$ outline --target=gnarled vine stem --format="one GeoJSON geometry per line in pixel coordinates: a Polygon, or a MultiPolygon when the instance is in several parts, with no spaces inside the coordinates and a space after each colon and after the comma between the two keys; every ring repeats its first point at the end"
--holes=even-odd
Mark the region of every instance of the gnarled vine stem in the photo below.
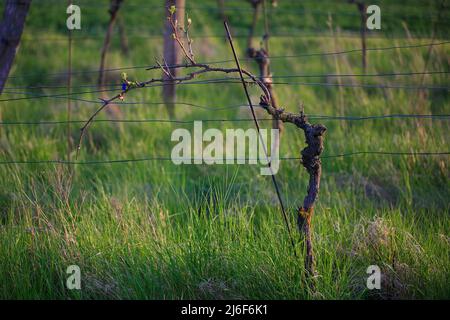
{"type": "MultiPolygon", "coordinates": [[[[260,100],[260,106],[277,121],[288,122],[293,124],[304,131],[307,146],[301,152],[303,165],[309,174],[309,183],[307,193],[304,199],[303,204],[298,210],[298,227],[304,236],[306,250],[305,267],[309,275],[315,275],[314,264],[314,257],[312,245],[311,226],[311,220],[315,203],[317,199],[320,185],[321,171],[321,165],[320,156],[323,150],[323,140],[326,127],[320,124],[310,124],[304,114],[303,110],[298,114],[287,112],[283,109],[274,107],[273,98],[265,80],[264,78],[259,78],[248,71],[241,68],[227,68],[213,67],[207,64],[199,63],[195,62],[191,47],[189,50],[183,50],[188,62],[184,64],[172,65],[157,63],[157,66],[150,67],[146,70],[153,70],[162,69],[164,74],[169,75],[170,79],[159,78],[155,78],[142,82],[135,81],[130,83],[128,80],[126,88],[116,95],[109,99],[101,99],[103,102],[100,108],[96,110],[86,122],[81,129],[77,151],[77,159],[83,138],[87,130],[97,115],[104,109],[118,99],[122,99],[128,92],[148,86],[155,83],[162,83],[163,85],[169,81],[177,83],[187,82],[202,74],[215,73],[241,73],[248,77],[248,82],[258,85],[263,93],[260,100]],[[196,69],[183,76],[173,77],[171,71],[173,69],[196,69]]],[[[172,19],[173,13],[169,17],[169,21],[172,19]]],[[[177,42],[181,45],[181,41],[177,42]]]]}
{"type": "Polygon", "coordinates": [[[306,253],[305,262],[305,268],[310,275],[315,275],[315,266],[312,240],[311,219],[313,215],[314,207],[319,192],[321,175],[322,170],[320,156],[324,148],[323,144],[324,134],[327,130],[325,126],[321,124],[310,124],[302,109],[300,114],[295,114],[286,112],[282,109],[275,109],[266,98],[265,96],[261,96],[260,106],[264,108],[267,112],[275,118],[284,122],[288,122],[292,123],[304,131],[307,146],[301,151],[302,163],[309,174],[309,182],[307,192],[302,205],[298,210],[298,227],[304,236],[306,253]]]}

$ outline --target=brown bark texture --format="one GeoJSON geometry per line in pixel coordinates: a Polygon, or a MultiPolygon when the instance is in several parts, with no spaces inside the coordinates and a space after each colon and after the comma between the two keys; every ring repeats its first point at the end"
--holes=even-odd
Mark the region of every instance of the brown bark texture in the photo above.
{"type": "Polygon", "coordinates": [[[30,8],[31,0],[7,0],[4,8],[2,21],[0,23],[0,93],[1,93],[6,82],[18,48],[25,23],[26,17],[30,8]]]}

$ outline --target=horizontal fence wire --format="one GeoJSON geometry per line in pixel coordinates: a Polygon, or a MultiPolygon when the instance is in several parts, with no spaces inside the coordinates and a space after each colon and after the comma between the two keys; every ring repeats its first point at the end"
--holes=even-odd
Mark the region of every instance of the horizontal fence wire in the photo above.
{"type": "MultiPolygon", "coordinates": [[[[425,9],[436,8],[432,3],[418,3],[411,4],[405,3],[400,6],[395,3],[392,3],[385,7],[391,9],[395,8],[400,10],[409,9],[415,9],[420,8],[425,9]]],[[[249,11],[253,11],[253,10],[249,3],[244,0],[225,0],[223,8],[228,8],[234,10],[249,9],[249,11]]],[[[152,3],[148,1],[144,3],[125,2],[122,6],[125,8],[129,7],[144,8],[167,10],[167,6],[152,3]]],[[[300,6],[290,5],[289,8],[284,8],[277,5],[275,6],[268,6],[268,9],[273,11],[284,10],[291,12],[296,12],[299,10],[306,11],[302,6],[307,5],[315,4],[317,1],[306,1],[302,0],[300,6]]],[[[85,7],[104,7],[108,8],[110,4],[108,0],[94,2],[91,0],[78,0],[78,5],[85,7]]],[[[208,11],[216,9],[221,10],[218,5],[193,5],[189,4],[186,6],[177,6],[178,9],[192,10],[203,10],[208,11]]],[[[51,3],[55,4],[56,3],[60,4],[62,0],[38,0],[39,2],[48,4],[51,3]]],[[[352,5],[344,0],[340,1],[343,6],[348,4],[347,8],[352,8],[352,5]]],[[[320,2],[331,4],[336,2],[336,0],[323,0],[320,2]]],[[[313,11],[327,13],[330,12],[318,9],[313,9],[313,11]]],[[[354,13],[350,13],[353,15],[358,15],[354,13]]],[[[4,0],[0,0],[0,4],[4,0]]],[[[347,11],[343,13],[347,15],[347,11]]]]}
{"type": "MultiPolygon", "coordinates": [[[[450,114],[441,115],[421,114],[394,114],[390,115],[360,116],[340,116],[318,115],[310,115],[306,117],[309,119],[334,120],[343,121],[359,121],[366,120],[389,119],[405,119],[409,118],[418,119],[445,120],[450,120],[450,114]]],[[[163,123],[186,124],[192,124],[197,121],[206,122],[248,122],[253,121],[253,119],[247,118],[238,118],[236,119],[202,119],[184,120],[162,119],[100,119],[94,120],[91,122],[104,123],[163,123]]],[[[86,123],[87,120],[60,120],[56,121],[1,121],[0,126],[23,126],[28,125],[32,126],[37,125],[48,125],[71,124],[81,124],[86,123]]],[[[272,118],[261,118],[257,121],[272,121],[272,118]]]]}
{"type": "MultiPolygon", "coordinates": [[[[359,31],[347,30],[342,31],[338,34],[334,35],[325,29],[296,29],[290,30],[282,29],[269,35],[271,39],[280,39],[289,38],[293,39],[328,38],[355,39],[359,39],[360,35],[359,31]]],[[[398,32],[394,32],[383,35],[369,31],[366,35],[366,40],[405,40],[410,37],[416,40],[425,40],[429,37],[419,34],[409,34],[398,32]]],[[[37,36],[34,34],[43,34],[38,30],[34,29],[32,34],[27,34],[20,40],[28,43],[49,42],[57,42],[64,41],[64,34],[52,36],[37,36]]],[[[163,33],[158,30],[151,32],[142,32],[142,30],[137,28],[133,33],[133,29],[127,31],[127,39],[152,39],[156,41],[163,41],[164,38],[163,33]]],[[[73,36],[73,39],[77,41],[100,40],[104,39],[105,30],[92,29],[92,31],[84,31],[73,36]]],[[[197,39],[217,39],[224,38],[224,34],[208,33],[200,34],[194,33],[192,38],[197,39]]],[[[242,39],[248,38],[248,28],[235,28],[235,33],[233,38],[242,39]]],[[[446,22],[438,22],[435,24],[446,26],[446,22]]],[[[447,34],[442,34],[440,39],[447,39],[447,34]]],[[[261,34],[254,37],[262,38],[265,35],[261,34]]]]}
{"type": "MultiPolygon", "coordinates": [[[[303,14],[343,16],[349,16],[358,17],[361,15],[355,10],[353,10],[353,6],[350,4],[346,7],[350,10],[338,12],[330,12],[329,10],[311,9],[307,9],[290,4],[289,8],[267,6],[271,14],[280,13],[292,13],[303,14]]],[[[210,13],[213,12],[229,11],[248,12],[254,12],[254,10],[250,4],[242,5],[243,0],[239,5],[230,5],[229,0],[227,0],[222,9],[218,6],[198,5],[178,6],[177,9],[183,9],[188,12],[191,11],[202,11],[210,13]]],[[[392,8],[396,6],[389,5],[391,6],[383,6],[384,10],[389,11],[382,16],[386,18],[408,19],[420,19],[425,20],[437,18],[437,13],[427,13],[421,12],[421,14],[405,14],[392,13],[392,8]]],[[[134,8],[137,9],[147,9],[153,11],[158,9],[158,14],[162,14],[159,11],[164,11],[168,10],[165,6],[148,3],[139,3],[125,2],[122,6],[126,9],[134,8]]],[[[107,2],[93,2],[91,1],[87,3],[83,2],[79,3],[79,7],[99,7],[107,9],[111,5],[107,2]]],[[[404,9],[403,7],[399,11],[403,13],[404,9]]],[[[47,0],[42,2],[52,2],[47,0]]],[[[415,5],[411,7],[417,8],[415,5]]],[[[61,1],[60,0],[56,0],[55,2],[61,1]]],[[[343,2],[344,6],[347,3],[343,2]]]]}
{"type": "MultiPolygon", "coordinates": [[[[168,102],[168,103],[161,101],[156,102],[154,101],[136,101],[132,102],[122,101],[112,101],[109,105],[130,106],[137,106],[160,105],[174,105],[179,106],[177,105],[188,107],[197,108],[206,110],[217,111],[232,109],[243,108],[248,108],[249,106],[245,104],[240,104],[224,106],[207,106],[193,103],[185,102],[168,102]]],[[[68,99],[85,103],[96,105],[104,103],[100,100],[92,100],[73,97],[53,97],[55,98],[64,99],[68,99]]],[[[257,104],[256,107],[260,107],[257,104]]]]}
{"type": "MultiPolygon", "coordinates": [[[[131,159],[80,161],[54,160],[8,160],[0,161],[0,164],[53,164],[86,165],[128,163],[148,161],[171,161],[188,159],[155,156],[151,157],[131,159]]],[[[109,92],[117,91],[121,86],[117,84],[118,88],[105,89],[81,92],[75,92],[71,94],[51,94],[37,95],[27,92],[12,92],[7,90],[25,89],[67,88],[65,86],[5,87],[5,94],[18,94],[33,95],[28,97],[5,99],[0,99],[0,102],[45,98],[67,98],[92,103],[102,103],[102,101],[96,101],[72,97],[72,95],[78,95],[109,92]]],[[[341,87],[386,88],[421,90],[427,89],[432,90],[449,90],[450,88],[445,86],[432,86],[426,85],[416,86],[402,84],[398,85],[386,84],[357,84],[353,83],[339,84],[334,83],[292,82],[274,81],[275,84],[316,86],[327,87],[341,87]]],[[[392,119],[411,118],[434,119],[449,119],[450,115],[395,114],[395,115],[361,116],[342,116],[312,115],[307,117],[311,119],[325,119],[347,121],[353,121],[377,119],[392,119]]],[[[293,78],[334,77],[371,77],[408,76],[430,74],[447,74],[449,71],[431,71],[429,72],[412,72],[369,74],[309,74],[272,76],[274,79],[293,78]]],[[[400,152],[378,151],[357,151],[338,154],[320,156],[323,159],[349,157],[361,155],[394,156],[438,156],[449,155],[450,152],[400,152]]],[[[93,122],[147,123],[170,123],[187,124],[195,121],[218,122],[253,121],[253,119],[211,119],[189,120],[154,119],[100,119],[93,122]]],[[[361,48],[340,51],[271,56],[270,60],[308,57],[321,57],[362,52],[361,48]]],[[[0,121],[1,126],[26,125],[51,125],[73,123],[85,123],[84,119],[67,121],[0,121]]],[[[372,48],[367,48],[366,52],[417,48],[444,45],[450,43],[449,41],[442,42],[372,48]]],[[[238,83],[237,78],[215,79],[177,83],[188,85],[218,83],[238,83]]],[[[104,69],[105,72],[111,72],[138,69],[147,69],[152,67],[147,65],[104,69]]],[[[275,9],[271,12],[281,12],[285,11],[303,13],[312,12],[326,14],[318,10],[291,9],[275,9]]],[[[281,33],[270,36],[272,37],[304,37],[309,36],[296,31],[295,33],[281,33]]],[[[83,70],[81,71],[72,71],[70,75],[97,73],[99,70],[83,70]]],[[[186,7],[186,10],[217,10],[217,7],[186,7]]],[[[234,10],[253,11],[252,7],[225,7],[226,10],[234,10]]],[[[231,58],[227,60],[204,62],[209,65],[234,62],[231,58]]],[[[9,76],[10,79],[29,77],[34,77],[37,73],[9,76]]],[[[215,108],[186,103],[173,103],[214,110],[215,108]]],[[[137,104],[149,104],[138,102],[121,102],[112,104],[126,105],[137,104]]],[[[193,37],[212,37],[223,38],[224,34],[219,35],[198,35],[193,37]]],[[[67,72],[45,74],[45,76],[66,76],[67,72]]],[[[280,160],[301,160],[301,157],[280,157],[280,160]]],[[[25,40],[42,41],[46,38],[33,37],[32,39],[22,39],[25,40]]],[[[138,37],[162,37],[162,33],[156,35],[143,35],[138,37]]],[[[236,34],[236,38],[248,38],[247,34],[236,34]]],[[[167,84],[152,84],[145,87],[159,87],[167,84]]],[[[232,159],[236,161],[250,161],[259,159],[232,159]]],[[[359,37],[359,33],[339,35],[359,37]]],[[[87,88],[94,87],[94,85],[80,85],[79,88],[87,88]]],[[[348,15],[359,16],[358,12],[349,12],[348,15]]],[[[227,106],[222,108],[246,107],[239,104],[239,106],[227,106]]],[[[146,6],[156,9],[164,9],[160,6],[146,6]]],[[[243,58],[242,61],[252,61],[252,58],[243,58]]],[[[211,161],[216,159],[201,159],[205,161],[211,161]]],[[[310,36],[325,36],[323,35],[311,34],[310,36]]],[[[261,121],[273,121],[265,118],[261,121]]],[[[56,40],[67,41],[65,38],[56,40]]],[[[127,6],[131,6],[128,2],[127,6]]]]}
{"type": "MultiPolygon", "coordinates": [[[[343,39],[360,39],[360,33],[356,31],[348,31],[342,32],[337,35],[333,35],[324,30],[315,30],[314,32],[306,33],[302,30],[292,30],[288,32],[271,33],[270,38],[275,39],[279,39],[288,38],[292,39],[307,38],[328,38],[332,39],[336,38],[343,39]]],[[[376,33],[366,33],[366,40],[406,40],[408,36],[402,33],[392,33],[387,36],[383,36],[376,33]]],[[[21,39],[21,41],[34,43],[45,42],[60,42],[66,39],[63,37],[51,37],[31,36],[27,36],[21,39]]],[[[150,39],[163,41],[163,33],[150,33],[146,34],[140,33],[126,35],[128,39],[150,39]]],[[[89,34],[81,36],[74,36],[73,40],[77,41],[100,40],[104,39],[104,35],[92,35],[89,34]]],[[[192,38],[195,39],[219,39],[224,38],[224,35],[220,34],[194,34],[192,38]]],[[[248,38],[248,34],[242,31],[242,33],[236,33],[232,38],[239,39],[244,39],[248,38]]],[[[408,35],[416,40],[425,40],[430,38],[424,36],[420,36],[415,34],[408,35]]],[[[265,35],[261,34],[258,38],[261,38],[265,35]]]]}
{"type": "MultiPolygon", "coordinates": [[[[352,49],[348,50],[328,52],[307,53],[288,55],[275,55],[270,57],[271,60],[278,59],[286,59],[319,56],[327,56],[347,54],[362,52],[364,49],[352,49]]],[[[366,51],[380,51],[402,49],[408,49],[444,45],[450,43],[450,41],[444,41],[440,42],[435,42],[420,44],[403,45],[383,47],[373,48],[367,48],[366,51]]],[[[149,65],[142,65],[140,66],[118,67],[104,69],[104,72],[111,72],[127,70],[154,68],[156,67],[149,65]]],[[[19,75],[9,76],[8,79],[31,77],[38,75],[42,76],[42,73],[36,73],[30,73],[19,75]]],[[[224,60],[220,60],[205,62],[200,63],[210,65],[235,62],[231,59],[226,59],[224,60]]],[[[93,69],[89,70],[72,71],[71,75],[94,73],[98,73],[99,69],[93,69]]],[[[50,73],[44,75],[46,76],[55,76],[55,77],[68,75],[68,72],[60,72],[56,73],[50,73]]],[[[241,58],[242,61],[254,61],[254,58],[241,58]]],[[[174,64],[167,67],[173,68],[174,64]]],[[[65,41],[68,40],[64,38],[65,41]]]]}
{"type": "MultiPolygon", "coordinates": [[[[288,85],[311,86],[327,88],[339,87],[344,88],[360,88],[383,89],[421,90],[450,90],[450,87],[444,86],[420,85],[418,86],[401,84],[397,85],[393,84],[372,84],[350,83],[336,83],[314,82],[292,82],[274,81],[273,84],[284,85],[288,85]]],[[[26,97],[8,98],[0,99],[0,102],[16,101],[23,100],[29,100],[45,98],[55,98],[62,97],[66,98],[75,95],[82,95],[96,93],[117,92],[119,88],[114,89],[103,89],[69,93],[47,94],[35,95],[37,94],[31,92],[11,91],[5,91],[6,94],[16,94],[29,95],[26,97]]],[[[236,78],[229,77],[225,78],[221,78],[193,81],[189,81],[178,83],[174,83],[173,80],[164,80],[141,87],[142,88],[149,88],[160,87],[174,84],[178,86],[185,85],[198,85],[221,84],[237,84],[242,83],[236,78]]],[[[256,84],[252,81],[247,81],[249,85],[256,84]]]]}
{"type": "MultiPolygon", "coordinates": [[[[399,76],[403,77],[421,75],[426,75],[449,74],[450,71],[426,71],[422,72],[388,72],[380,73],[358,74],[345,73],[343,74],[330,73],[312,74],[298,74],[278,75],[274,75],[270,77],[276,79],[293,78],[328,78],[351,77],[395,77],[399,76]]],[[[5,93],[16,93],[21,94],[24,92],[8,92],[8,90],[27,89],[33,90],[48,89],[65,89],[69,86],[65,85],[40,85],[38,86],[24,86],[4,87],[5,93]]],[[[72,85],[71,88],[97,88],[99,84],[85,84],[83,85],[72,85]]],[[[110,83],[104,84],[104,87],[112,87],[120,89],[122,84],[115,82],[117,83],[110,83]]],[[[238,79],[228,77],[227,79],[238,79]]]]}
{"type": "MultiPolygon", "coordinates": [[[[129,163],[152,161],[179,161],[183,160],[192,162],[196,160],[209,161],[216,161],[219,159],[207,158],[182,158],[162,157],[157,156],[151,157],[129,159],[105,160],[79,161],[55,160],[8,160],[0,161],[0,165],[17,164],[51,164],[74,165],[93,165],[106,164],[129,163]]],[[[450,152],[399,152],[377,151],[355,151],[357,152],[352,152],[330,155],[324,155],[319,158],[324,159],[350,157],[362,155],[393,156],[446,156],[450,155],[450,152]]],[[[227,160],[233,160],[234,162],[241,161],[257,161],[262,159],[252,158],[233,158],[227,160]]],[[[278,159],[287,161],[292,160],[301,160],[301,157],[281,157],[278,159]]],[[[227,158],[221,160],[225,163],[227,158]]]]}
{"type": "MultiPolygon", "coordinates": [[[[185,102],[172,102],[166,103],[162,101],[154,102],[156,101],[136,101],[132,102],[120,101],[112,101],[109,105],[115,105],[124,107],[144,107],[152,105],[169,105],[182,106],[186,107],[195,108],[217,112],[218,111],[224,111],[234,109],[248,108],[250,106],[246,104],[240,104],[221,106],[207,106],[193,103],[185,102]]],[[[323,115],[315,115],[311,114],[307,116],[310,118],[323,118],[336,119],[341,118],[361,120],[365,119],[388,118],[412,117],[427,118],[447,117],[446,113],[441,115],[439,114],[400,114],[364,116],[345,116],[323,115]]],[[[99,100],[91,100],[72,97],[67,97],[70,99],[76,101],[83,102],[88,104],[97,105],[104,103],[99,100]]],[[[255,103],[255,108],[263,108],[255,103]]],[[[67,99],[64,97],[57,97],[63,99],[67,99]]]]}

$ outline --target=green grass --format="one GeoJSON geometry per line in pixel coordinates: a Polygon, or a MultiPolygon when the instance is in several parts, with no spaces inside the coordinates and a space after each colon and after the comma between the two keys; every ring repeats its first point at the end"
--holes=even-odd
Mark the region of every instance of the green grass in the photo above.
{"type": "MultiPolygon", "coordinates": [[[[293,255],[270,177],[260,176],[258,167],[246,165],[223,166],[193,165],[176,166],[167,161],[74,166],[73,188],[68,188],[70,167],[61,165],[0,165],[0,298],[31,299],[117,299],[223,299],[293,299],[450,298],[449,156],[361,156],[323,159],[322,184],[313,222],[317,273],[316,291],[309,290],[303,266],[303,252],[297,259],[293,255]],[[367,266],[379,265],[383,273],[382,290],[374,292],[366,290],[367,266]],[[66,290],[66,267],[77,264],[82,269],[82,291],[66,290]]],[[[287,110],[296,112],[303,101],[306,113],[314,115],[449,114],[448,91],[430,91],[421,99],[415,91],[395,89],[332,88],[298,85],[275,85],[280,103],[287,110]]],[[[358,151],[449,151],[448,120],[398,119],[345,122],[325,119],[319,121],[327,126],[324,155],[358,151]]],[[[54,3],[40,6],[36,0],[32,8],[20,48],[7,87],[67,83],[63,76],[54,78],[49,75],[66,71],[67,58],[64,5],[54,3]],[[59,41],[43,41],[35,36],[59,41]]],[[[179,126],[191,129],[191,125],[155,123],[114,125],[106,123],[93,123],[83,144],[79,160],[126,159],[169,155],[174,144],[170,139],[172,131],[179,126]]],[[[290,6],[282,0],[272,22],[273,33],[299,29],[309,34],[319,30],[322,37],[272,37],[270,45],[272,56],[347,50],[361,47],[359,37],[332,37],[324,15],[289,13],[290,6]]],[[[0,161],[17,160],[65,159],[67,150],[67,127],[63,125],[0,126],[0,161]]],[[[130,57],[123,57],[116,36],[108,56],[108,67],[151,65],[163,52],[160,38],[140,38],[132,35],[158,33],[161,29],[162,11],[139,7],[139,3],[158,5],[161,1],[133,1],[133,5],[124,6],[124,19],[129,30],[130,57]]],[[[105,4],[82,9],[83,30],[74,34],[73,70],[95,70],[98,66],[103,33],[107,19],[105,4]]],[[[360,53],[346,55],[272,60],[273,75],[338,73],[361,74],[360,53]]],[[[224,38],[196,38],[196,34],[223,34],[222,25],[216,14],[192,9],[194,48],[200,62],[233,58],[224,38]]],[[[431,20],[386,19],[386,28],[368,40],[368,48],[432,42],[431,20]],[[405,29],[423,38],[408,37],[405,29]]],[[[41,99],[0,102],[0,114],[3,121],[66,120],[66,99],[41,99]]],[[[368,73],[419,72],[424,70],[428,47],[368,52],[368,73]]],[[[179,86],[178,101],[214,107],[245,104],[245,97],[239,84],[179,86]]],[[[277,176],[293,227],[296,219],[296,209],[306,193],[308,175],[298,161],[284,161],[277,176]]],[[[306,2],[294,7],[329,11],[334,14],[332,27],[335,33],[359,30],[358,16],[337,14],[357,11],[354,7],[327,1],[329,5],[306,2]]],[[[242,118],[251,116],[245,108],[210,111],[181,105],[176,108],[177,118],[185,120],[242,118]]],[[[124,119],[168,118],[164,105],[145,104],[140,106],[123,106],[122,111],[124,119]]],[[[281,145],[281,155],[296,157],[304,146],[303,132],[286,123],[281,145]]],[[[409,1],[403,10],[395,1],[381,1],[382,12],[392,16],[400,9],[405,15],[437,14],[434,8],[417,1],[409,1]]],[[[342,78],[343,83],[397,84],[420,85],[420,76],[400,77],[342,78]]],[[[431,71],[449,71],[449,45],[433,47],[427,68],[431,71]]],[[[124,101],[160,102],[160,87],[129,92],[124,101]]],[[[233,11],[229,22],[243,35],[252,19],[247,11],[233,11]]],[[[96,109],[94,105],[73,100],[72,119],[85,119],[96,109]]],[[[426,85],[448,86],[447,74],[425,75],[426,85]]],[[[159,73],[137,69],[128,71],[129,78],[141,80],[157,77],[159,73]]],[[[97,74],[74,74],[73,85],[95,84],[97,74]]],[[[203,123],[204,128],[252,127],[252,123],[212,123],[203,123]]],[[[286,79],[295,82],[332,82],[338,80],[322,77],[311,79],[286,79]]],[[[446,41],[448,25],[442,25],[435,41],[446,41]]],[[[246,38],[236,38],[237,51],[244,56],[246,38]]],[[[64,93],[65,89],[44,89],[35,93],[64,93]]],[[[245,61],[245,68],[257,73],[256,64],[245,61]]],[[[72,137],[77,140],[80,125],[72,125],[72,137]]],[[[258,102],[259,90],[251,87],[252,100],[258,102]]],[[[120,74],[111,72],[109,82],[119,82],[120,74]]],[[[3,93],[1,99],[22,97],[23,95],[3,93]]],[[[97,100],[97,94],[85,94],[78,97],[97,100]]],[[[298,233],[294,228],[297,249],[301,251],[298,233]]],[[[216,6],[216,1],[204,1],[204,6],[216,6]]],[[[74,92],[93,90],[78,87],[74,92]]]]}

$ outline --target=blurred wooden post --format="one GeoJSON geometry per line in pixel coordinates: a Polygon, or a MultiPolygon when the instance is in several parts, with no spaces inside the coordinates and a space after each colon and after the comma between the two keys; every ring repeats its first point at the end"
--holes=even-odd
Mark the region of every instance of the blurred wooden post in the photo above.
{"type": "MultiPolygon", "coordinates": [[[[71,97],[72,89],[71,91],[72,79],[72,30],[68,29],[68,68],[67,87],[67,91],[68,95],[67,100],[67,160],[70,161],[71,157],[72,146],[71,129],[71,108],[72,110],[71,101],[71,97]]],[[[68,6],[72,5],[72,0],[68,0],[68,6]]]]}
{"type": "Polygon", "coordinates": [[[227,16],[225,12],[225,1],[223,0],[217,0],[218,3],[219,13],[222,20],[227,22],[228,20],[227,16]]]}
{"type": "MultiPolygon", "coordinates": [[[[247,42],[247,57],[255,59],[259,67],[259,73],[261,82],[263,82],[269,92],[271,99],[271,104],[275,109],[279,109],[278,99],[274,90],[272,75],[270,71],[269,46],[269,30],[265,0],[249,0],[250,3],[254,8],[252,24],[249,32],[249,36],[247,42]],[[265,47],[258,50],[253,46],[253,40],[261,6],[263,7],[265,31],[264,40],[265,47]]],[[[277,140],[272,142],[272,147],[271,154],[273,154],[274,150],[278,150],[282,133],[284,130],[283,122],[274,118],[272,124],[272,129],[279,129],[279,135],[277,140]]]]}
{"type": "Polygon", "coordinates": [[[358,9],[360,13],[361,24],[360,29],[361,35],[362,55],[362,64],[363,72],[365,75],[367,67],[366,46],[366,28],[367,16],[366,9],[367,7],[365,3],[359,2],[358,5],[358,9]]]}
{"type": "Polygon", "coordinates": [[[2,92],[10,71],[10,69],[13,63],[23,30],[26,18],[32,0],[23,0],[19,1],[15,0],[7,0],[4,8],[2,21],[0,23],[0,93],[2,92]]]}
{"type": "MultiPolygon", "coordinates": [[[[445,0],[442,0],[438,6],[436,3],[436,7],[438,14],[436,18],[437,19],[433,21],[433,28],[430,45],[428,47],[426,56],[422,75],[420,77],[420,85],[418,86],[422,87],[423,85],[429,62],[433,48],[433,44],[435,39],[436,39],[437,33],[437,29],[442,15],[444,11],[445,13],[445,0]]],[[[424,100],[426,98],[427,94],[427,90],[423,89],[418,91],[418,99],[419,97],[418,109],[421,111],[424,100]]]]}
{"type": "MultiPolygon", "coordinates": [[[[218,4],[220,19],[221,17],[222,22],[227,22],[228,24],[228,17],[225,10],[225,0],[217,0],[218,4]]],[[[227,37],[225,32],[225,36],[224,40],[227,41],[227,37]]]]}
{"type": "Polygon", "coordinates": [[[119,14],[117,20],[120,38],[121,50],[124,56],[128,57],[129,55],[129,49],[128,38],[126,32],[124,23],[123,18],[121,14],[119,14]]]}
{"type": "MultiPolygon", "coordinates": [[[[176,7],[175,17],[180,26],[184,25],[185,8],[185,0],[166,0],[165,5],[166,11],[164,15],[164,48],[163,57],[168,66],[180,64],[182,59],[181,51],[172,36],[173,32],[172,27],[167,18],[167,9],[172,6],[176,7]]],[[[174,108],[176,100],[176,84],[172,82],[166,82],[163,86],[163,99],[169,114],[172,119],[175,115],[174,108]]],[[[171,69],[172,76],[177,77],[177,69],[171,69]]],[[[167,74],[163,73],[163,80],[170,80],[167,74]]]]}
{"type": "Polygon", "coordinates": [[[262,1],[263,0],[248,0],[252,6],[254,10],[253,13],[253,17],[252,24],[249,31],[249,35],[247,45],[248,51],[249,49],[248,55],[250,56],[255,53],[250,50],[254,50],[253,44],[253,40],[257,22],[259,18],[259,12],[262,1]]]}
{"type": "Polygon", "coordinates": [[[363,1],[349,0],[349,3],[353,4],[357,4],[356,5],[360,14],[360,32],[361,36],[362,56],[362,65],[363,73],[366,73],[367,64],[366,51],[366,30],[367,14],[366,9],[367,11],[367,6],[363,1]]]}
{"type": "Polygon", "coordinates": [[[123,1],[124,0],[111,0],[109,12],[110,18],[107,31],[102,49],[101,54],[101,58],[99,70],[98,87],[101,88],[104,86],[105,80],[104,67],[105,69],[106,54],[109,48],[110,44],[111,37],[116,19],[118,11],[123,1]]]}
{"type": "MultiPolygon", "coordinates": [[[[341,70],[338,55],[333,55],[333,58],[337,75],[336,80],[337,78],[339,96],[338,97],[338,107],[340,115],[344,115],[344,88],[342,85],[341,70]]],[[[340,29],[336,28],[336,32],[334,31],[333,20],[331,13],[329,13],[328,16],[327,24],[329,28],[333,41],[334,51],[341,51],[341,47],[339,45],[339,30],[340,29]]],[[[345,126],[345,121],[340,125],[345,126]]]]}
{"type": "MultiPolygon", "coordinates": [[[[111,0],[110,4],[109,15],[110,13],[110,18],[107,31],[101,53],[101,58],[99,70],[98,85],[99,90],[103,90],[105,86],[105,72],[104,72],[106,61],[106,55],[108,51],[110,44],[112,34],[114,29],[114,25],[116,20],[119,9],[123,2],[123,0],[111,0]]],[[[111,105],[107,110],[107,112],[111,113],[113,117],[118,118],[121,116],[120,109],[116,105],[111,105]]],[[[102,96],[106,96],[103,93],[102,96]]]]}

